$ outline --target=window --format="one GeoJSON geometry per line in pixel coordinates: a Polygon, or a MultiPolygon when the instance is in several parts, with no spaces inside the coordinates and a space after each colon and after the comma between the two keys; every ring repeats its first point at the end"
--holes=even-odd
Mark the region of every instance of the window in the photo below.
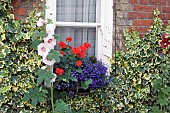
{"type": "Polygon", "coordinates": [[[107,63],[107,59],[108,57],[112,57],[112,37],[113,17],[113,12],[112,10],[113,0],[47,0],[46,4],[49,8],[46,11],[47,18],[49,18],[53,20],[53,24],[47,26],[47,30],[48,29],[52,30],[55,33],[60,35],[60,36],[64,38],[69,36],[73,37],[73,42],[70,44],[75,47],[85,42],[87,42],[91,43],[92,47],[93,48],[89,49],[88,54],[90,56],[95,56],[99,59],[101,59],[106,63],[107,63]]]}

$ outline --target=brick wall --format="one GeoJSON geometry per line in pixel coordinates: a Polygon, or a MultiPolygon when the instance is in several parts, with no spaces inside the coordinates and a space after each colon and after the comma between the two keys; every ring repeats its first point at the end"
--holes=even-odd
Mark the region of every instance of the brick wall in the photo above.
{"type": "Polygon", "coordinates": [[[11,12],[15,15],[15,19],[20,20],[25,19],[28,15],[30,12],[31,11],[34,9],[36,9],[40,10],[42,7],[42,1],[40,0],[11,0],[12,2],[12,4],[13,8],[11,12]]]}

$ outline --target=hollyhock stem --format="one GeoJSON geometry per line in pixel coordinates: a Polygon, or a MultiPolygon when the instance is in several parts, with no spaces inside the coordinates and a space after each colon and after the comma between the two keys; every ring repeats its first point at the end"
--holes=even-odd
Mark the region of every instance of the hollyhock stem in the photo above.
{"type": "Polygon", "coordinates": [[[52,113],[54,113],[54,108],[53,95],[53,83],[51,83],[51,101],[52,109],[52,113]]]}

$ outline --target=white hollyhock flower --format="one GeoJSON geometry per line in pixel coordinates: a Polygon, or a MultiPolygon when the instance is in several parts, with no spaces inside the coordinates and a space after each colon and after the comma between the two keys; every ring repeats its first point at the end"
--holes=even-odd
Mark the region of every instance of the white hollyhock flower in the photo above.
{"type": "Polygon", "coordinates": [[[43,56],[43,61],[42,62],[49,66],[51,66],[56,62],[53,58],[51,61],[47,58],[47,54],[46,56],[43,56]]]}
{"type": "Polygon", "coordinates": [[[38,55],[43,56],[47,56],[50,51],[50,49],[47,45],[46,43],[40,43],[38,46],[38,55]]]}
{"type": "Polygon", "coordinates": [[[50,49],[54,49],[55,44],[56,46],[56,41],[52,35],[50,31],[48,32],[47,33],[46,37],[44,37],[44,43],[48,44],[46,45],[49,46],[50,49]]]}
{"type": "Polygon", "coordinates": [[[41,69],[46,69],[46,66],[42,66],[41,69]]]}
{"type": "Polygon", "coordinates": [[[40,18],[39,19],[37,22],[37,26],[40,27],[47,23],[44,19],[40,18]]]}
{"type": "Polygon", "coordinates": [[[54,82],[55,82],[56,78],[56,74],[54,74],[54,78],[50,78],[52,79],[49,81],[54,82]]]}

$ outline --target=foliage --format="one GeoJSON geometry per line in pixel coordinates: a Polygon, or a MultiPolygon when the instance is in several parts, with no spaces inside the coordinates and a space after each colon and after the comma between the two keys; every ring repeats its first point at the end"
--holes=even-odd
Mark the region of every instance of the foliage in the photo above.
{"type": "Polygon", "coordinates": [[[168,55],[169,47],[164,48],[160,45],[165,36],[164,35],[170,33],[165,30],[169,25],[165,28],[163,26],[162,20],[158,18],[159,11],[155,10],[154,12],[155,16],[153,24],[150,28],[149,32],[142,38],[138,37],[137,31],[127,32],[127,30],[124,34],[126,42],[126,46],[128,50],[126,53],[122,52],[117,52],[115,58],[116,56],[116,61],[113,61],[112,65],[112,69],[113,87],[110,88],[113,90],[113,97],[116,101],[117,105],[122,104],[123,105],[113,108],[118,112],[122,111],[127,112],[151,112],[156,113],[155,111],[163,112],[166,113],[170,112],[168,106],[170,106],[170,98],[169,94],[170,94],[169,90],[170,86],[169,82],[170,78],[170,53],[168,55]]]}
{"type": "MultiPolygon", "coordinates": [[[[40,67],[41,62],[36,50],[32,49],[33,48],[29,45],[34,41],[36,40],[40,41],[41,39],[38,35],[38,33],[39,35],[41,30],[36,28],[36,23],[37,19],[36,15],[36,11],[33,11],[30,15],[25,22],[18,21],[14,20],[14,15],[9,13],[10,7],[11,9],[10,2],[10,1],[5,0],[7,1],[1,1],[0,6],[0,10],[3,15],[1,15],[0,24],[0,85],[0,111],[3,112],[17,112],[15,113],[22,112],[45,112],[49,106],[45,104],[47,103],[42,103],[37,107],[36,108],[31,105],[27,102],[24,102],[22,99],[24,94],[27,94],[27,88],[32,88],[36,86],[36,79],[37,75],[35,74],[36,70],[40,67]]],[[[44,100],[38,100],[41,102],[44,100]]]]}

